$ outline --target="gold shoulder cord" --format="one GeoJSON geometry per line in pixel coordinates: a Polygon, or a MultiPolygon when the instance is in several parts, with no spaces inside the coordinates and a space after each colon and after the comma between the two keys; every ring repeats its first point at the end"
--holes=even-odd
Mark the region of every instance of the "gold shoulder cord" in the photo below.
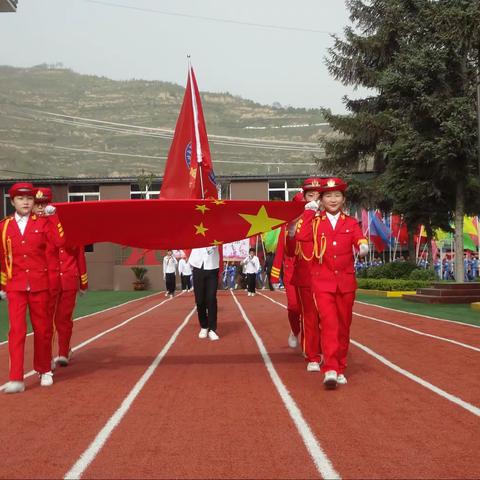
{"type": "MultiPolygon", "coordinates": [[[[300,241],[297,241],[296,244],[295,255],[299,257],[299,258],[303,258],[306,261],[310,261],[314,258],[315,254],[315,248],[314,248],[311,256],[309,257],[305,256],[300,241]]],[[[314,219],[314,236],[315,234],[315,225],[316,219],[314,219]]]]}
{"type": "Polygon", "coordinates": [[[317,218],[315,219],[314,228],[314,255],[319,259],[319,263],[322,263],[327,244],[327,241],[324,233],[322,231],[322,235],[320,241],[320,245],[318,245],[317,236],[319,223],[319,219],[317,218]]]}
{"type": "Polygon", "coordinates": [[[7,278],[10,279],[12,278],[12,274],[13,258],[12,253],[11,240],[9,236],[7,239],[7,229],[10,222],[13,219],[10,217],[5,220],[4,225],[2,231],[2,242],[4,250],[5,261],[7,272],[7,278]]]}

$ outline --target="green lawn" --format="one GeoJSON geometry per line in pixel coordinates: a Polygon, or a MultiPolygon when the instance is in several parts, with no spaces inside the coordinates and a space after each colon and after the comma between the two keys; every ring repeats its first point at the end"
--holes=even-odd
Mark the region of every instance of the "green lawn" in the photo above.
{"type": "Polygon", "coordinates": [[[357,293],[356,297],[358,301],[391,308],[398,310],[450,320],[476,325],[480,326],[480,311],[471,309],[470,304],[457,304],[443,305],[433,304],[433,305],[411,302],[398,298],[393,298],[379,297],[357,293]]]}
{"type": "MultiPolygon", "coordinates": [[[[74,318],[82,316],[102,310],[138,298],[155,293],[151,291],[91,291],[78,298],[77,304],[74,314],[74,318]]],[[[0,300],[0,341],[6,340],[8,328],[7,302],[0,300]]],[[[29,331],[31,331],[31,327],[29,323],[29,331]]]]}

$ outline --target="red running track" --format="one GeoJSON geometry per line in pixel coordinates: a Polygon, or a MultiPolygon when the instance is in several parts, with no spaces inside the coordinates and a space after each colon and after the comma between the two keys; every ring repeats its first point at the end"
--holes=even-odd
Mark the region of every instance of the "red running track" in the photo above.
{"type": "MultiPolygon", "coordinates": [[[[37,378],[28,378],[26,393],[0,397],[2,415],[0,425],[4,440],[1,478],[60,478],[66,475],[88,478],[318,478],[329,471],[343,478],[478,478],[480,473],[479,454],[480,427],[475,408],[479,407],[478,351],[358,316],[354,318],[352,337],[392,363],[474,407],[472,412],[387,366],[357,346],[352,346],[348,371],[349,384],[334,391],[324,391],[319,374],[306,372],[303,356],[285,346],[289,328],[284,307],[262,296],[248,297],[244,292],[219,294],[219,342],[197,339],[198,327],[191,293],[167,301],[159,295],[83,319],[75,323],[74,345],[80,345],[70,366],[57,372],[53,388],[39,388],[37,378]],[[122,325],[86,344],[93,337],[118,325],[122,325]],[[259,352],[260,338],[269,358],[259,352]],[[112,417],[117,422],[115,428],[107,427],[112,417]],[[278,374],[277,386],[271,380],[278,374]]],[[[464,330],[461,325],[419,319],[356,306],[356,312],[477,347],[479,329],[464,330]]],[[[285,297],[275,292],[266,295],[279,303],[285,303],[285,297]]],[[[4,364],[6,347],[1,346],[0,359],[4,364]]]]}

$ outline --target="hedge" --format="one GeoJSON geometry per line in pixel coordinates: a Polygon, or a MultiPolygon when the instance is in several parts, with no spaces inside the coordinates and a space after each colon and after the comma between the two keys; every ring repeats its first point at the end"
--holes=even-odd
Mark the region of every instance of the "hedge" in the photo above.
{"type": "Polygon", "coordinates": [[[432,282],[425,280],[395,279],[389,279],[357,278],[358,288],[371,290],[394,291],[414,291],[421,288],[425,288],[430,286],[432,282]]]}

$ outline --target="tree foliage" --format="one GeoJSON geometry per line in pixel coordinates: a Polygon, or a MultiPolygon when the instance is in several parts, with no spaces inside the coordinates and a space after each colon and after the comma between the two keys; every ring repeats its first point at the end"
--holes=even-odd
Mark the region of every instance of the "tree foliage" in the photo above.
{"type": "MultiPolygon", "coordinates": [[[[448,228],[449,222],[455,217],[457,231],[462,228],[463,214],[480,212],[479,166],[477,143],[476,87],[480,47],[480,0],[347,0],[353,26],[345,27],[344,38],[335,37],[326,62],[331,74],[346,85],[369,88],[372,94],[366,98],[353,100],[344,98],[349,115],[334,115],[327,111],[327,119],[339,136],[324,143],[327,159],[322,166],[333,172],[359,169],[369,161],[375,173],[370,186],[394,212],[404,214],[410,230],[423,223],[430,234],[434,228],[448,228]]],[[[463,251],[463,245],[457,244],[458,251],[463,251]]]]}

